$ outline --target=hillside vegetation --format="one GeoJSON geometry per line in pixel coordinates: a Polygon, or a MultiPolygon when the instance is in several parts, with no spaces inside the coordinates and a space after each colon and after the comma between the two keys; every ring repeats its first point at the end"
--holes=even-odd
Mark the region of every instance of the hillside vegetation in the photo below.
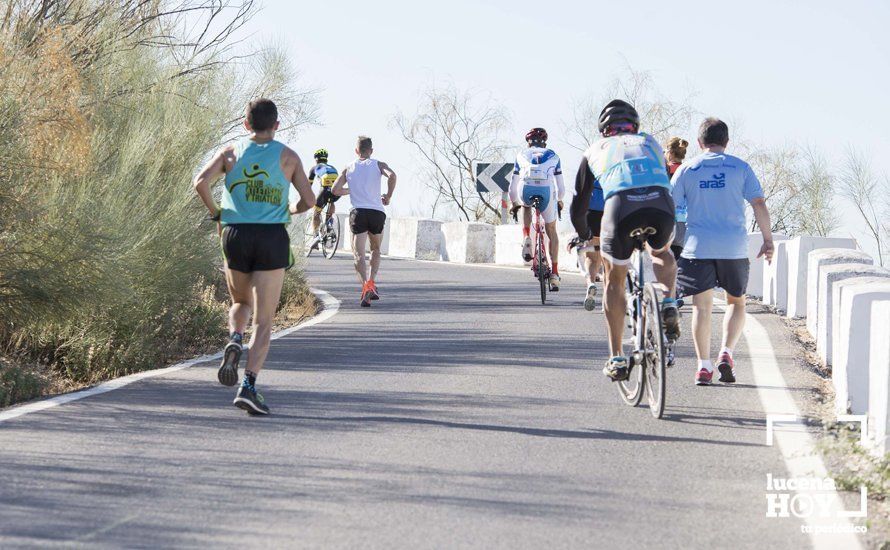
{"type": "MultiPolygon", "coordinates": [[[[70,384],[80,385],[161,365],[173,359],[218,347],[225,334],[226,302],[216,232],[189,184],[196,170],[223,139],[233,136],[246,98],[265,93],[280,100],[280,109],[292,113],[291,126],[310,121],[312,96],[292,91],[294,78],[275,49],[234,54],[232,36],[253,11],[251,3],[230,7],[204,1],[49,0],[8,2],[0,8],[0,357],[0,407],[70,384]]],[[[311,302],[299,269],[290,271],[284,300],[300,308],[311,302]]]]}

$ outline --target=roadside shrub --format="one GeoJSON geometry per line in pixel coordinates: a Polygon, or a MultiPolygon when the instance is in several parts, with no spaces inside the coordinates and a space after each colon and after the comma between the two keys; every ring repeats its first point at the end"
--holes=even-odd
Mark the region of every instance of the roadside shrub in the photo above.
{"type": "Polygon", "coordinates": [[[33,358],[72,380],[87,383],[157,366],[170,360],[207,350],[225,335],[226,304],[215,230],[189,183],[210,152],[236,130],[246,95],[278,91],[284,98],[281,109],[302,114],[290,121],[293,127],[314,117],[313,94],[294,92],[294,77],[276,50],[258,52],[251,58],[248,73],[228,50],[232,35],[254,9],[250,1],[217,13],[207,1],[149,2],[134,0],[51,0],[38,3],[12,1],[0,9],[0,142],[0,350],[33,358]],[[212,40],[189,35],[193,28],[200,35],[202,17],[212,40]]]}

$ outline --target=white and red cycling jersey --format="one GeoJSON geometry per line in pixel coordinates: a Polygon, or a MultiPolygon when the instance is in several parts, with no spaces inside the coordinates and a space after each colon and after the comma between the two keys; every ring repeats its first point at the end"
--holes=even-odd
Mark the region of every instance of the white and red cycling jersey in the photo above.
{"type": "Polygon", "coordinates": [[[531,146],[519,153],[514,164],[514,170],[509,190],[511,202],[529,205],[529,196],[543,196],[542,213],[545,223],[551,223],[557,220],[557,202],[563,200],[565,191],[560,158],[554,151],[548,148],[531,146]]]}

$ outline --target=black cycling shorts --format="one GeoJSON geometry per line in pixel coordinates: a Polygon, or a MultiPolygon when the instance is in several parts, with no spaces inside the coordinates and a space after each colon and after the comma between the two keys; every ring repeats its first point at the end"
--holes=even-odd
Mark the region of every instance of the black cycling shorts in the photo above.
{"type": "Polygon", "coordinates": [[[315,205],[316,209],[321,210],[325,208],[329,202],[333,203],[337,202],[340,198],[340,196],[333,194],[331,188],[324,187],[319,194],[315,205]]]}
{"type": "Polygon", "coordinates": [[[588,210],[586,215],[586,219],[587,225],[593,237],[600,237],[601,231],[601,224],[603,216],[603,211],[593,210],[588,210]]]}
{"type": "Polygon", "coordinates": [[[678,261],[678,273],[677,277],[678,291],[681,296],[692,296],[719,287],[731,296],[740,297],[745,294],[749,277],[750,264],[748,259],[692,259],[681,257],[678,261]]]}
{"type": "Polygon", "coordinates": [[[221,237],[221,243],[224,256],[228,268],[239,272],[250,273],[254,271],[264,271],[290,268],[293,264],[293,257],[290,246],[290,239],[284,224],[232,224],[224,227],[221,237]]]}
{"type": "Polygon", "coordinates": [[[382,211],[374,209],[357,208],[350,211],[350,227],[353,234],[355,235],[367,232],[376,235],[381,234],[384,229],[386,214],[382,211]]]}
{"type": "Polygon", "coordinates": [[[601,250],[604,257],[616,264],[627,264],[634,250],[634,239],[629,235],[633,230],[650,227],[656,230],[655,234],[649,235],[646,241],[653,250],[664,249],[672,240],[675,223],[675,206],[668,189],[658,186],[653,186],[622,191],[611,196],[606,200],[601,225],[601,250]]]}

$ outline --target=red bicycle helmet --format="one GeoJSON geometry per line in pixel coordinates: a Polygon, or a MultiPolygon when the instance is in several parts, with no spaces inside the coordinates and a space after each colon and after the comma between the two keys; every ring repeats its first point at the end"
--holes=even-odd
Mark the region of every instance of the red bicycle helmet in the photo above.
{"type": "Polygon", "coordinates": [[[525,138],[528,143],[546,143],[548,136],[547,132],[544,128],[536,127],[531,130],[526,134],[525,138]]]}

